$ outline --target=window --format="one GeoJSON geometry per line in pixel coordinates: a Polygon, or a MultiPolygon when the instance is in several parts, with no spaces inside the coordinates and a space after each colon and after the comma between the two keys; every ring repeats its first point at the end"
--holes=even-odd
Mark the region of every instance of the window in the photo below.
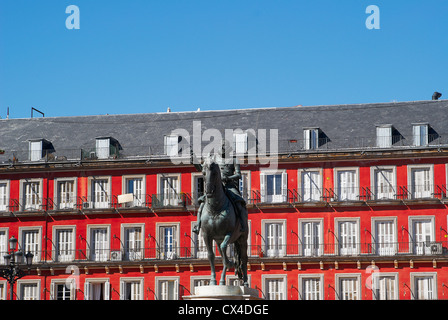
{"type": "Polygon", "coordinates": [[[384,273],[379,272],[372,275],[373,287],[372,293],[375,300],[398,300],[398,278],[396,274],[384,273]]]}
{"type": "Polygon", "coordinates": [[[40,141],[31,141],[29,142],[30,158],[31,161],[38,161],[42,159],[42,151],[43,153],[42,144],[42,140],[38,140],[40,141]]]}
{"type": "Polygon", "coordinates": [[[424,146],[428,145],[429,141],[429,133],[428,135],[429,129],[428,131],[429,125],[427,124],[414,124],[413,127],[413,145],[416,146],[424,146]]]}
{"type": "Polygon", "coordinates": [[[58,262],[64,262],[73,261],[75,258],[75,227],[70,227],[58,226],[53,228],[53,242],[55,246],[55,253],[54,260],[58,262]]]}
{"type": "Polygon", "coordinates": [[[360,275],[342,274],[337,274],[336,276],[337,292],[338,300],[361,300],[361,296],[360,281],[361,283],[360,275]]]}
{"type": "Polygon", "coordinates": [[[140,207],[144,206],[145,200],[145,181],[143,176],[137,176],[133,177],[123,177],[124,181],[124,193],[127,194],[132,194],[133,196],[133,201],[131,202],[126,203],[125,207],[140,207]]]}
{"type": "Polygon", "coordinates": [[[239,181],[239,191],[242,197],[247,201],[250,199],[250,180],[251,174],[250,176],[250,171],[241,171],[241,177],[239,181]]]}
{"type": "Polygon", "coordinates": [[[181,141],[182,137],[177,135],[168,135],[164,137],[165,154],[171,157],[172,156],[178,156],[179,152],[179,142],[181,141]]]}
{"type": "Polygon", "coordinates": [[[202,196],[204,195],[205,181],[204,176],[200,173],[192,173],[192,184],[193,195],[192,199],[193,199],[195,205],[199,205],[198,203],[198,199],[202,196]]]}
{"type": "MultiPolygon", "coordinates": [[[[0,228],[0,257],[2,257],[8,253],[9,249],[9,247],[8,228],[0,228]]],[[[0,265],[5,263],[4,259],[0,259],[0,265]]]]}
{"type": "Polygon", "coordinates": [[[159,300],[178,300],[179,290],[179,278],[177,277],[156,277],[156,281],[157,295],[159,300]]]}
{"type": "Polygon", "coordinates": [[[191,286],[193,289],[193,294],[195,294],[196,288],[202,286],[208,286],[210,283],[210,277],[205,278],[199,277],[193,277],[192,275],[191,280],[191,286]]]}
{"type": "Polygon", "coordinates": [[[386,125],[382,126],[377,126],[376,130],[377,140],[376,146],[379,147],[384,148],[391,147],[393,142],[392,141],[392,126],[390,125],[386,125]]]}
{"type": "Polygon", "coordinates": [[[411,233],[412,234],[413,252],[415,254],[421,255],[426,254],[431,254],[433,249],[431,245],[435,241],[434,217],[411,217],[410,220],[412,230],[411,233]]]}
{"type": "Polygon", "coordinates": [[[178,206],[182,204],[182,200],[180,196],[180,175],[165,175],[163,174],[159,176],[159,191],[158,202],[160,206],[178,206]]]}
{"type": "Polygon", "coordinates": [[[22,251],[26,253],[30,252],[34,255],[33,259],[33,263],[40,262],[41,244],[41,227],[19,227],[19,242],[21,245],[22,251]]]}
{"type": "Polygon", "coordinates": [[[120,281],[120,300],[143,300],[143,278],[121,278],[120,281]]]}
{"type": "Polygon", "coordinates": [[[55,179],[55,186],[56,190],[55,191],[56,197],[55,202],[57,206],[55,209],[63,210],[66,209],[74,209],[76,206],[76,185],[74,179],[67,180],[63,179],[55,179]]]}
{"type": "MultiPolygon", "coordinates": [[[[192,232],[190,233],[193,235],[194,241],[194,249],[195,257],[199,259],[207,259],[208,257],[208,252],[202,234],[202,227],[199,232],[199,234],[192,232]]],[[[196,221],[192,224],[192,228],[196,225],[196,221]]],[[[216,247],[214,244],[213,249],[216,247]]]]}
{"type": "Polygon", "coordinates": [[[0,211],[8,211],[9,209],[9,185],[8,181],[2,180],[0,180],[0,211]]]}
{"type": "Polygon", "coordinates": [[[31,180],[27,180],[21,181],[22,188],[22,200],[21,202],[22,206],[22,210],[40,210],[42,202],[42,180],[31,180]]]}
{"type": "Polygon", "coordinates": [[[338,229],[338,235],[339,255],[357,255],[359,252],[359,219],[351,220],[345,220],[335,219],[338,229]]]}
{"type": "Polygon", "coordinates": [[[309,274],[305,275],[299,275],[299,299],[304,300],[323,300],[324,295],[323,294],[323,274],[309,274]]]}
{"type": "Polygon", "coordinates": [[[161,253],[161,259],[173,259],[177,258],[177,249],[178,251],[177,245],[179,242],[179,236],[178,232],[180,224],[178,223],[174,224],[158,224],[158,242],[160,247],[161,253]]]}
{"type": "Polygon", "coordinates": [[[374,226],[374,237],[375,253],[378,255],[395,255],[397,251],[397,246],[396,223],[396,218],[376,218],[373,220],[374,226]]]}
{"type": "Polygon", "coordinates": [[[110,298],[110,284],[109,279],[86,279],[84,286],[84,299],[87,300],[109,300],[110,298]]]}
{"type": "Polygon", "coordinates": [[[286,221],[282,220],[263,220],[262,224],[264,227],[264,231],[265,247],[266,245],[265,252],[268,257],[280,257],[285,256],[286,252],[286,244],[285,246],[286,241],[285,237],[286,221]]]}
{"type": "Polygon", "coordinates": [[[322,172],[322,169],[299,169],[298,173],[299,177],[299,193],[298,191],[299,198],[299,202],[314,202],[321,201],[322,172]]]}
{"type": "Polygon", "coordinates": [[[110,187],[109,178],[98,178],[94,177],[90,179],[90,193],[91,195],[90,208],[94,208],[98,209],[105,208],[110,208],[110,187]]]}
{"type": "Polygon", "coordinates": [[[265,295],[267,300],[287,300],[287,289],[286,287],[287,283],[287,279],[286,275],[262,275],[262,282],[263,280],[262,286],[263,286],[262,290],[265,295]]]}
{"type": "Polygon", "coordinates": [[[287,172],[280,173],[282,172],[271,173],[267,172],[261,172],[260,175],[260,182],[261,202],[266,203],[277,203],[286,202],[287,198],[287,172]]]}
{"type": "Polygon", "coordinates": [[[6,295],[7,281],[5,280],[0,280],[0,301],[5,300],[6,300],[6,295]]]}
{"type": "Polygon", "coordinates": [[[143,245],[144,229],[144,225],[122,225],[122,234],[124,234],[124,238],[122,235],[122,239],[124,239],[124,250],[125,258],[130,261],[141,260],[143,259],[143,245]]]}
{"type": "Polygon", "coordinates": [[[248,139],[247,137],[247,133],[234,133],[233,136],[233,148],[234,154],[238,155],[242,155],[246,153],[247,151],[247,143],[248,139]]]}
{"type": "Polygon", "coordinates": [[[74,279],[68,280],[70,279],[64,280],[53,280],[55,279],[51,280],[50,299],[53,300],[75,300],[76,296],[76,283],[74,279]]]}
{"type": "Polygon", "coordinates": [[[412,286],[411,288],[413,293],[412,298],[416,300],[428,300],[437,299],[437,283],[436,279],[437,275],[436,273],[429,272],[427,273],[411,273],[411,282],[412,286]]]}
{"type": "Polygon", "coordinates": [[[300,244],[302,245],[302,254],[305,256],[319,256],[323,254],[323,233],[322,229],[323,221],[322,219],[314,220],[307,220],[299,219],[300,244]]]}
{"type": "Polygon", "coordinates": [[[372,168],[373,176],[373,200],[381,200],[394,199],[396,194],[396,182],[395,167],[376,167],[372,168]]]}
{"type": "Polygon", "coordinates": [[[319,145],[319,129],[317,128],[311,128],[309,129],[305,129],[303,130],[304,136],[304,149],[307,150],[311,150],[318,149],[319,145]]]}
{"type": "Polygon", "coordinates": [[[408,177],[410,197],[413,199],[430,198],[433,196],[433,166],[408,166],[408,177]]]}
{"type": "Polygon", "coordinates": [[[40,280],[18,280],[17,283],[17,288],[19,299],[20,300],[40,300],[40,280]]]}
{"type": "Polygon", "coordinates": [[[344,201],[357,200],[359,194],[358,185],[358,168],[335,168],[335,177],[336,185],[335,183],[336,191],[336,195],[337,201],[344,201]]]}
{"type": "Polygon", "coordinates": [[[109,233],[110,227],[108,226],[88,226],[88,238],[87,240],[89,245],[88,248],[89,248],[90,260],[95,261],[107,261],[109,257],[110,243],[110,237],[109,233]]]}

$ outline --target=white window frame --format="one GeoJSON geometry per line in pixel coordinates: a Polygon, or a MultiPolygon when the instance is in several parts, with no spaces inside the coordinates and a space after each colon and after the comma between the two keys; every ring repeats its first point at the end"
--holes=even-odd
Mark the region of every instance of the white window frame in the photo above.
{"type": "Polygon", "coordinates": [[[246,202],[250,199],[251,195],[251,171],[249,170],[241,170],[241,179],[239,180],[238,187],[238,191],[240,191],[241,195],[246,201],[246,202]],[[246,177],[246,179],[243,178],[246,177]]]}
{"type": "Polygon", "coordinates": [[[142,179],[141,184],[142,184],[140,192],[140,199],[138,199],[138,195],[136,198],[136,194],[135,189],[132,194],[133,196],[133,201],[124,205],[127,207],[141,207],[145,205],[146,201],[146,176],[144,175],[123,175],[122,178],[122,194],[129,194],[128,187],[128,181],[131,180],[142,179]]]}
{"type": "Polygon", "coordinates": [[[170,157],[179,157],[179,135],[165,135],[164,138],[164,154],[170,157]]]}
{"type": "Polygon", "coordinates": [[[33,259],[33,263],[40,262],[41,258],[42,250],[42,226],[25,226],[23,227],[19,227],[19,237],[18,242],[19,242],[23,252],[26,253],[29,251],[34,254],[33,259]],[[36,231],[38,232],[37,236],[37,252],[35,252],[36,250],[27,250],[30,248],[25,248],[24,239],[25,241],[23,233],[29,231],[36,231]]]}
{"type": "Polygon", "coordinates": [[[426,216],[412,216],[408,217],[409,235],[409,250],[413,253],[419,255],[431,255],[431,246],[426,246],[427,240],[421,241],[417,241],[416,236],[416,230],[414,230],[414,223],[421,221],[430,221],[430,226],[429,235],[425,235],[430,237],[429,243],[436,242],[436,235],[435,216],[431,215],[426,216]]]}
{"type": "Polygon", "coordinates": [[[99,159],[108,159],[110,156],[110,151],[111,141],[109,137],[103,137],[101,138],[96,138],[96,146],[95,144],[96,157],[99,159]],[[105,146],[106,144],[107,146],[107,147],[105,146]]]}
{"type": "Polygon", "coordinates": [[[412,200],[413,199],[432,198],[434,194],[434,164],[423,164],[421,165],[408,165],[407,167],[408,187],[408,191],[410,192],[412,200]],[[413,174],[414,170],[421,170],[423,169],[429,169],[429,188],[423,187],[424,190],[421,190],[421,186],[414,184],[414,176],[413,174]]]}
{"type": "Polygon", "coordinates": [[[389,124],[383,124],[385,125],[380,125],[376,126],[376,147],[383,148],[390,148],[393,144],[393,126],[389,124]],[[387,133],[386,135],[386,131],[387,129],[387,133]]]}
{"type": "Polygon", "coordinates": [[[413,123],[412,126],[413,139],[412,139],[414,147],[415,146],[427,146],[429,143],[429,124],[427,123],[413,123]],[[422,133],[422,131],[427,131],[422,133]]]}
{"type": "Polygon", "coordinates": [[[305,150],[315,150],[319,148],[319,135],[320,129],[318,128],[304,128],[303,131],[304,142],[303,146],[305,150]]]}
{"type": "Polygon", "coordinates": [[[322,201],[322,197],[323,175],[323,169],[315,167],[313,168],[302,168],[298,169],[298,185],[299,195],[300,199],[299,202],[317,202],[322,201]],[[307,187],[303,187],[304,183],[303,175],[309,172],[318,172],[318,182],[313,181],[314,186],[310,188],[309,192],[305,192],[307,187]],[[316,194],[315,189],[318,189],[316,194]]]}
{"type": "Polygon", "coordinates": [[[76,244],[76,225],[56,225],[52,227],[52,239],[53,252],[52,257],[53,261],[60,262],[66,262],[73,261],[75,260],[76,244]],[[71,242],[71,248],[69,253],[64,258],[60,259],[59,254],[58,256],[59,248],[59,231],[61,231],[62,230],[71,230],[72,235],[70,240],[71,242]]]}
{"type": "Polygon", "coordinates": [[[324,254],[324,218],[298,218],[298,235],[300,240],[300,249],[299,254],[303,256],[320,256],[324,254]],[[320,225],[317,237],[318,237],[318,244],[312,243],[310,249],[305,242],[305,236],[303,228],[306,223],[317,223],[320,225]]]}
{"type": "Polygon", "coordinates": [[[410,274],[411,288],[412,292],[411,297],[412,300],[418,300],[418,294],[417,290],[418,290],[416,282],[418,278],[431,278],[432,283],[433,293],[432,291],[433,298],[428,300],[437,300],[438,298],[438,292],[437,287],[438,283],[437,278],[437,272],[411,272],[410,274]]]}
{"type": "Polygon", "coordinates": [[[136,293],[137,297],[137,299],[132,299],[132,296],[130,300],[144,300],[144,278],[142,277],[121,277],[120,280],[120,300],[127,300],[125,298],[127,294],[126,288],[128,283],[138,283],[138,293],[136,293]]]}
{"type": "Polygon", "coordinates": [[[371,191],[374,193],[374,199],[377,200],[390,199],[394,199],[397,192],[397,183],[396,166],[371,166],[370,169],[370,173],[372,189],[371,191]],[[380,187],[377,180],[377,173],[383,170],[388,170],[388,171],[392,170],[392,180],[388,186],[385,187],[390,189],[380,193],[378,190],[380,187]]]}
{"type": "Polygon", "coordinates": [[[4,236],[3,243],[0,243],[0,265],[4,265],[5,263],[3,256],[7,254],[9,251],[9,228],[7,227],[0,227],[0,232],[4,232],[4,236]]]}
{"type": "Polygon", "coordinates": [[[173,174],[157,174],[157,190],[158,198],[163,198],[163,206],[178,206],[181,199],[181,173],[175,173],[173,174]],[[164,187],[163,178],[177,178],[177,187],[172,190],[167,191],[164,187]]]}
{"type": "Polygon", "coordinates": [[[43,156],[43,140],[41,139],[37,140],[29,140],[29,160],[32,161],[38,161],[42,160],[43,156]],[[34,145],[34,149],[33,147],[34,145]]]}
{"type": "Polygon", "coordinates": [[[7,281],[5,280],[0,280],[0,301],[5,300],[6,300],[7,294],[7,281]]]}
{"type": "Polygon", "coordinates": [[[360,217],[351,217],[349,218],[343,217],[339,218],[335,218],[335,224],[337,237],[336,241],[337,245],[337,251],[339,255],[346,256],[352,256],[352,255],[356,256],[360,254],[360,217]],[[342,242],[341,229],[341,223],[346,223],[345,222],[356,223],[356,228],[354,236],[356,237],[356,241],[348,244],[342,242]]]}
{"type": "Polygon", "coordinates": [[[24,280],[20,279],[18,280],[17,281],[17,292],[19,300],[24,300],[23,294],[22,289],[23,291],[23,286],[26,285],[30,284],[31,285],[36,285],[36,299],[31,299],[34,300],[40,300],[41,298],[41,281],[40,279],[24,280]]]}
{"type": "Polygon", "coordinates": [[[324,274],[320,273],[321,274],[299,274],[298,277],[298,282],[299,300],[315,300],[317,299],[305,299],[304,295],[305,293],[305,289],[303,284],[304,280],[311,279],[318,279],[319,283],[319,294],[318,292],[319,297],[317,300],[324,300],[324,274]]]}
{"type": "Polygon", "coordinates": [[[110,279],[108,278],[86,278],[84,284],[84,300],[94,300],[92,299],[91,298],[91,287],[89,287],[93,284],[103,284],[103,295],[104,299],[102,300],[110,300],[111,292],[110,279]]]}
{"type": "Polygon", "coordinates": [[[355,201],[359,200],[359,190],[360,182],[359,167],[338,167],[334,169],[334,184],[335,194],[337,201],[355,201]],[[339,174],[345,171],[355,171],[354,186],[340,186],[339,178],[339,174]],[[348,192],[349,188],[353,188],[354,193],[348,192]]]}
{"type": "Polygon", "coordinates": [[[126,257],[126,260],[131,261],[138,261],[144,259],[145,237],[145,223],[121,223],[120,239],[123,241],[120,241],[120,245],[122,248],[122,250],[126,257]],[[141,230],[139,242],[141,243],[140,248],[135,248],[130,250],[126,247],[128,242],[127,236],[126,234],[128,229],[133,228],[140,228],[141,230]]]}
{"type": "Polygon", "coordinates": [[[286,169],[281,170],[262,170],[260,173],[260,185],[261,203],[284,203],[287,201],[288,191],[288,177],[286,169]],[[281,175],[281,187],[280,185],[281,194],[268,195],[267,176],[270,175],[281,175]]]}
{"type": "Polygon", "coordinates": [[[240,131],[238,132],[234,132],[233,135],[233,145],[232,143],[233,151],[234,155],[240,156],[246,154],[248,149],[248,137],[247,132],[244,132],[240,131]]]}
{"type": "Polygon", "coordinates": [[[270,294],[268,291],[268,281],[273,280],[281,280],[282,282],[282,287],[280,292],[278,293],[282,295],[281,299],[277,299],[280,300],[286,300],[288,299],[287,292],[287,275],[283,274],[262,274],[262,291],[264,294],[266,299],[270,301],[270,294]]]}
{"type": "Polygon", "coordinates": [[[179,300],[179,285],[180,277],[176,276],[174,277],[156,276],[155,279],[155,293],[158,301],[159,300],[169,300],[167,299],[163,299],[166,298],[162,296],[163,292],[162,291],[161,286],[164,281],[174,281],[174,287],[175,292],[173,292],[173,300],[179,300]]]}
{"type": "Polygon", "coordinates": [[[180,226],[181,228],[180,222],[156,222],[156,237],[157,241],[160,246],[159,250],[161,255],[160,258],[169,260],[177,258],[179,254],[180,234],[180,226]],[[161,231],[173,226],[174,230],[174,233],[172,237],[172,244],[171,244],[173,251],[166,251],[165,248],[165,238],[164,240],[165,234],[161,231]]]}
{"type": "Polygon", "coordinates": [[[70,279],[66,278],[68,279],[51,279],[50,286],[50,300],[56,300],[57,298],[57,285],[66,285],[64,286],[71,285],[68,289],[70,293],[70,299],[68,300],[76,300],[76,291],[77,293],[76,286],[76,282],[74,278],[70,279]]]}
{"type": "Polygon", "coordinates": [[[55,178],[54,181],[54,203],[55,207],[53,208],[54,210],[75,209],[77,204],[77,178],[73,177],[71,178],[55,178]],[[59,184],[64,182],[73,182],[73,197],[72,202],[64,202],[64,204],[61,208],[61,202],[60,195],[59,184]]]}
{"type": "Polygon", "coordinates": [[[394,272],[383,272],[377,271],[379,272],[373,272],[372,274],[372,295],[373,300],[387,300],[385,299],[381,299],[381,295],[384,295],[384,292],[381,291],[380,281],[385,278],[393,278],[391,281],[393,282],[394,288],[392,299],[387,299],[390,300],[399,300],[399,288],[398,273],[394,272]],[[377,292],[373,292],[374,290],[377,292]]]}
{"type": "Polygon", "coordinates": [[[21,179],[20,182],[20,203],[21,211],[32,211],[39,210],[43,209],[41,207],[43,203],[42,201],[43,199],[43,179],[41,178],[35,178],[31,179],[21,179]],[[38,189],[38,203],[28,203],[28,199],[31,195],[27,195],[25,188],[28,183],[39,183],[38,189]]]}
{"type": "Polygon", "coordinates": [[[0,184],[4,184],[5,186],[4,192],[0,193],[0,212],[4,212],[9,211],[10,193],[10,184],[9,180],[2,179],[1,181],[0,179],[0,184]]]}
{"type": "Polygon", "coordinates": [[[335,275],[335,279],[336,295],[336,300],[345,300],[342,296],[342,291],[341,281],[344,279],[349,279],[355,278],[356,280],[356,286],[357,296],[355,300],[362,300],[362,297],[361,274],[357,273],[341,273],[335,275]]]}
{"type": "Polygon", "coordinates": [[[263,248],[264,252],[265,252],[265,256],[272,257],[281,257],[286,256],[287,252],[286,251],[286,241],[287,219],[263,219],[261,222],[262,232],[262,236],[265,241],[263,248]],[[268,237],[268,232],[267,227],[272,224],[279,224],[281,229],[281,236],[276,241],[275,239],[273,244],[269,244],[270,240],[268,237]]]}
{"type": "Polygon", "coordinates": [[[376,254],[382,256],[395,255],[398,251],[398,237],[397,220],[396,216],[388,217],[372,217],[371,222],[371,235],[372,233],[371,242],[376,254]],[[384,242],[380,241],[377,228],[377,224],[383,222],[392,222],[393,233],[392,238],[393,238],[391,242],[384,242]]]}
{"type": "Polygon", "coordinates": [[[91,209],[101,209],[110,208],[111,206],[111,176],[89,176],[88,179],[88,189],[89,207],[91,209]],[[104,180],[108,181],[107,182],[107,187],[105,191],[105,195],[100,197],[102,198],[105,197],[106,201],[98,201],[94,185],[95,180],[96,181],[102,181],[104,180]]]}
{"type": "Polygon", "coordinates": [[[110,260],[111,237],[111,224],[88,224],[87,227],[87,235],[86,239],[88,244],[87,249],[87,255],[90,261],[98,261],[102,262],[110,260]],[[106,241],[105,248],[100,249],[92,248],[93,245],[92,240],[92,231],[95,229],[106,229],[106,241]],[[101,250],[99,253],[95,253],[96,250],[101,250]],[[99,256],[97,259],[97,255],[99,256]]]}

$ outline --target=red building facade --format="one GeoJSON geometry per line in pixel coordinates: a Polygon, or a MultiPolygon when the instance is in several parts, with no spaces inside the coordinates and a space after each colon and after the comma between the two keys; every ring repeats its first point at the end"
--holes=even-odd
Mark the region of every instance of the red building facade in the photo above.
{"type": "MultiPolygon", "coordinates": [[[[341,150],[324,148],[320,139],[312,148],[304,130],[305,137],[288,143],[303,143],[303,149],[297,152],[280,152],[275,158],[279,165],[273,169],[265,164],[248,164],[243,155],[240,160],[242,173],[240,189],[247,202],[249,213],[249,283],[265,299],[306,300],[445,299],[448,292],[448,210],[447,206],[448,148],[440,141],[417,146],[385,146],[377,139],[374,146],[341,150]]],[[[184,295],[192,295],[196,286],[208,284],[210,274],[208,260],[200,238],[192,232],[197,216],[197,199],[203,189],[202,175],[190,164],[176,165],[166,157],[140,159],[121,156],[116,151],[113,138],[108,138],[107,155],[102,159],[99,140],[107,139],[98,137],[95,152],[74,160],[48,156],[55,151],[45,152],[45,141],[41,140],[37,158],[33,159],[34,146],[31,138],[28,158],[5,163],[0,170],[0,251],[5,255],[9,237],[16,237],[22,251],[34,253],[33,264],[29,274],[17,281],[14,288],[15,299],[128,300],[182,299],[184,295]]],[[[0,296],[6,300],[10,284],[0,279],[0,296]]],[[[227,280],[230,285],[239,281],[229,271],[227,280]]],[[[221,271],[222,265],[218,256],[217,271],[221,271]]],[[[55,146],[56,138],[44,137],[50,141],[55,146]]]]}

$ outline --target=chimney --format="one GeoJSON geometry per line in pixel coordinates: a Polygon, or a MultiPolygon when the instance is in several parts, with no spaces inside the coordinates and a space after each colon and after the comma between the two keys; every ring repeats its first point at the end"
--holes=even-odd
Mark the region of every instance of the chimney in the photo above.
{"type": "Polygon", "coordinates": [[[434,92],[432,96],[432,100],[438,100],[442,95],[442,94],[438,92],[434,92]]]}

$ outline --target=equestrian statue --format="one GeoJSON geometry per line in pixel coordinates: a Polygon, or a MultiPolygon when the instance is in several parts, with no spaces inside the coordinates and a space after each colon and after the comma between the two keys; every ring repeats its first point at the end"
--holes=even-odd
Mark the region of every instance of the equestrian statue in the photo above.
{"type": "Polygon", "coordinates": [[[211,267],[211,278],[210,285],[217,285],[214,260],[215,256],[213,248],[213,239],[216,243],[220,254],[223,260],[223,270],[219,284],[225,286],[225,278],[227,269],[234,267],[235,273],[243,282],[244,286],[248,287],[247,264],[248,215],[245,201],[241,196],[238,189],[239,181],[241,177],[240,166],[236,157],[229,157],[231,149],[227,141],[223,140],[221,154],[210,155],[205,158],[202,165],[198,163],[193,153],[191,153],[191,159],[197,170],[203,173],[205,182],[205,194],[199,198],[199,207],[197,217],[197,224],[193,230],[196,233],[202,232],[203,239],[207,249],[209,262],[211,267]],[[230,244],[234,244],[234,255],[232,262],[227,255],[227,248],[230,244]]]}

